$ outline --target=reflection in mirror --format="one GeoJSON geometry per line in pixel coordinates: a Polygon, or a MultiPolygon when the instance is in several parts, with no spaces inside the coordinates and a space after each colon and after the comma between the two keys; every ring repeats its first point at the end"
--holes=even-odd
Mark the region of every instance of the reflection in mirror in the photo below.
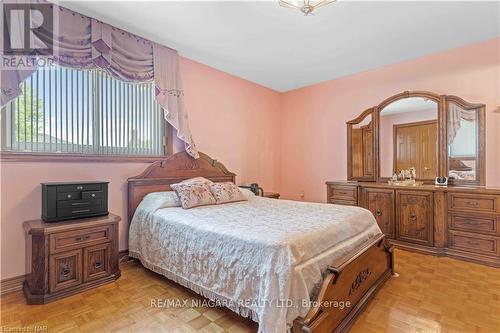
{"type": "Polygon", "coordinates": [[[373,175],[373,171],[372,140],[373,131],[372,130],[372,114],[368,114],[360,123],[352,125],[351,136],[351,159],[352,177],[360,178],[365,177],[369,177],[373,175]]]}
{"type": "Polygon", "coordinates": [[[434,180],[438,172],[437,154],[438,138],[438,105],[435,101],[421,97],[408,97],[393,102],[380,111],[380,140],[380,177],[389,178],[403,170],[415,168],[416,180],[434,180]]]}
{"type": "Polygon", "coordinates": [[[478,134],[479,126],[477,110],[467,110],[454,103],[450,102],[448,105],[448,122],[447,126],[448,144],[448,160],[449,178],[456,180],[474,181],[477,180],[478,159],[478,134]]]}

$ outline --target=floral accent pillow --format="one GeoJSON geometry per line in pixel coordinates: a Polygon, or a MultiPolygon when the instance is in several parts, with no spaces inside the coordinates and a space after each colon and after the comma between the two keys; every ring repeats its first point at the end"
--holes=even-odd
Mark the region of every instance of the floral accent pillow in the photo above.
{"type": "Polygon", "coordinates": [[[209,185],[204,183],[198,182],[192,183],[183,183],[173,184],[169,186],[175,191],[179,198],[182,206],[185,209],[187,209],[200,206],[216,204],[216,201],[210,189],[209,185]]]}
{"type": "Polygon", "coordinates": [[[223,183],[215,183],[209,184],[210,189],[212,193],[215,198],[217,204],[229,203],[230,202],[244,201],[248,200],[247,198],[234,183],[230,182],[223,183]]]}

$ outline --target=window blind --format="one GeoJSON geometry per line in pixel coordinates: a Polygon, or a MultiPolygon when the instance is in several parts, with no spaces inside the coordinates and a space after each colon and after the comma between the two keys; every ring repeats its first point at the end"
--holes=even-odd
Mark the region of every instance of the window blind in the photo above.
{"type": "Polygon", "coordinates": [[[136,84],[117,80],[100,70],[78,70],[53,65],[40,68],[22,84],[22,94],[2,108],[2,151],[37,152],[60,154],[68,153],[83,154],[151,156],[166,154],[166,127],[161,108],[154,98],[154,86],[152,82],[136,84]]]}

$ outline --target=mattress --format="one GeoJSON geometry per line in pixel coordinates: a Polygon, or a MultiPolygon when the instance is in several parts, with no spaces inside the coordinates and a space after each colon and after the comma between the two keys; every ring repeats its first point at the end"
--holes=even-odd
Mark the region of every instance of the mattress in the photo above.
{"type": "Polygon", "coordinates": [[[186,209],[180,207],[158,208],[155,203],[143,201],[139,206],[131,223],[129,237],[129,256],[139,259],[143,265],[244,316],[251,318],[259,323],[259,332],[286,332],[296,317],[306,315],[309,309],[311,296],[320,285],[327,266],[339,264],[381,232],[372,214],[367,210],[358,207],[280,200],[251,196],[248,201],[186,209]]]}

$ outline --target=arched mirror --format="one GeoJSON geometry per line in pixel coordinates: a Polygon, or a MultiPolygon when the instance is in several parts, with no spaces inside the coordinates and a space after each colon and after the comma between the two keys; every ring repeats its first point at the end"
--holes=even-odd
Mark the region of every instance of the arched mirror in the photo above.
{"type": "Polygon", "coordinates": [[[415,169],[416,180],[427,181],[433,181],[438,175],[438,105],[436,101],[425,97],[409,97],[393,101],[381,109],[379,115],[379,120],[380,178],[389,178],[403,170],[415,169]]]}

